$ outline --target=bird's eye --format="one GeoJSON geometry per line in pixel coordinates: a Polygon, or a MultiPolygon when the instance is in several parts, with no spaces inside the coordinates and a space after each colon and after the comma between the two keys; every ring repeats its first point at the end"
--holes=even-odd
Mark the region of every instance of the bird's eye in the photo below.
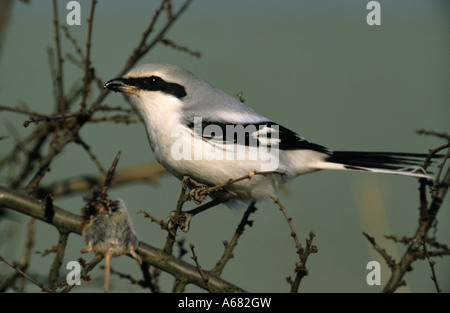
{"type": "Polygon", "coordinates": [[[144,82],[145,89],[154,90],[159,86],[161,82],[161,78],[160,78],[156,76],[150,76],[152,77],[148,77],[144,79],[143,80],[143,84],[144,82]]]}
{"type": "Polygon", "coordinates": [[[184,87],[176,83],[172,83],[166,81],[160,77],[156,76],[146,76],[148,77],[129,78],[125,79],[127,83],[136,87],[141,90],[154,91],[160,91],[174,96],[178,98],[181,98],[187,95],[184,87]]]}

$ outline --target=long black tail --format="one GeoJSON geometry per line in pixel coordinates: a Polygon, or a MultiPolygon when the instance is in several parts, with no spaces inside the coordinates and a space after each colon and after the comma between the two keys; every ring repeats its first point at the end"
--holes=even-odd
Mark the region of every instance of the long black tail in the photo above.
{"type": "MultiPolygon", "coordinates": [[[[428,155],[427,154],[409,153],[383,152],[365,152],[343,151],[334,151],[329,155],[323,168],[349,170],[354,170],[381,173],[386,173],[420,177],[431,179],[433,177],[423,169],[423,165],[428,155]]],[[[441,155],[433,156],[434,159],[442,157],[441,155]]]]}

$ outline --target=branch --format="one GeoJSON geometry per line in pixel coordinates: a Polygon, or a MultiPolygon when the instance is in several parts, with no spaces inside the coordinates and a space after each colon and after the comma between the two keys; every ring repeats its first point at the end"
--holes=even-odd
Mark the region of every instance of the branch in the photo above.
{"type": "Polygon", "coordinates": [[[59,25],[58,13],[57,4],[57,0],[53,0],[53,6],[54,20],[53,20],[55,31],[55,38],[57,57],[57,76],[56,76],[58,88],[57,87],[58,93],[58,97],[57,112],[64,113],[65,111],[64,86],[63,81],[63,63],[60,38],[59,25]]]}
{"type": "Polygon", "coordinates": [[[200,263],[199,265],[198,259],[195,253],[194,249],[194,245],[191,243],[189,246],[191,250],[192,254],[192,257],[191,257],[194,261],[196,265],[198,272],[202,278],[202,279],[204,283],[204,288],[208,290],[210,293],[213,292],[214,289],[211,288],[208,283],[209,279],[208,277],[201,268],[200,263]]]}
{"type": "Polygon", "coordinates": [[[84,72],[83,85],[82,98],[81,107],[84,112],[86,105],[87,97],[90,89],[89,86],[91,79],[91,71],[90,67],[91,67],[90,53],[92,44],[91,42],[92,34],[93,22],[95,7],[97,3],[97,0],[92,0],[91,7],[90,15],[88,19],[88,35],[86,43],[86,57],[84,61],[84,67],[85,65],[84,72]]]}
{"type": "Polygon", "coordinates": [[[220,276],[225,266],[229,259],[233,257],[233,251],[237,244],[239,239],[243,233],[246,225],[252,226],[253,222],[249,220],[249,215],[253,213],[258,209],[252,203],[247,209],[243,216],[241,220],[230,243],[224,240],[225,249],[222,256],[215,266],[212,271],[220,276]]]}
{"type": "Polygon", "coordinates": [[[443,202],[445,196],[450,185],[450,167],[444,176],[443,181],[437,187],[436,194],[426,211],[426,214],[421,214],[419,221],[419,225],[414,236],[410,242],[406,251],[403,255],[399,263],[396,263],[392,269],[391,277],[385,286],[382,292],[394,292],[402,283],[405,273],[411,268],[411,264],[417,259],[417,254],[420,248],[420,244],[419,243],[426,239],[429,230],[435,222],[436,216],[443,202]]]}
{"type": "MultiPolygon", "coordinates": [[[[104,175],[84,175],[86,176],[68,179],[62,181],[58,181],[49,185],[37,188],[37,194],[42,197],[49,193],[56,196],[66,195],[79,192],[86,192],[94,187],[103,185],[104,181],[104,175]]],[[[159,177],[167,173],[165,169],[159,164],[155,162],[145,164],[124,169],[115,173],[112,183],[114,186],[141,181],[149,182],[153,184],[157,182],[159,177]]]]}
{"type": "Polygon", "coordinates": [[[387,251],[378,245],[373,237],[369,235],[365,232],[363,232],[363,234],[372,245],[375,250],[381,255],[387,264],[390,268],[395,268],[396,264],[395,260],[387,253],[387,251]]]}
{"type": "MultiPolygon", "coordinates": [[[[45,204],[19,191],[13,191],[0,186],[0,207],[6,207],[36,218],[54,226],[61,232],[74,233],[80,235],[82,231],[84,221],[82,217],[54,206],[52,214],[45,213],[45,204]]],[[[160,269],[167,272],[176,278],[196,285],[204,289],[204,281],[198,271],[197,267],[191,265],[173,256],[162,253],[160,249],[155,248],[141,241],[137,251],[143,261],[160,269]]],[[[231,292],[244,292],[242,289],[222,279],[213,273],[205,271],[208,276],[208,283],[211,288],[218,292],[228,293],[231,292]]]]}
{"type": "Polygon", "coordinates": [[[49,278],[48,280],[51,287],[55,287],[55,283],[56,283],[59,277],[59,272],[64,256],[68,238],[68,233],[60,233],[59,236],[58,240],[58,244],[56,247],[56,254],[53,262],[50,269],[49,278]]]}
{"type": "Polygon", "coordinates": [[[441,293],[442,291],[439,286],[436,275],[434,267],[435,266],[435,262],[430,259],[430,256],[428,252],[426,247],[426,243],[424,241],[423,246],[423,251],[429,263],[432,274],[431,278],[435,285],[437,292],[437,293],[441,293]]]}
{"type": "Polygon", "coordinates": [[[150,25],[144,34],[140,44],[135,50],[133,54],[128,61],[125,67],[122,71],[120,77],[124,74],[141,58],[161,40],[165,34],[178,18],[188,7],[193,0],[187,0],[183,5],[178,11],[178,12],[169,19],[166,24],[155,37],[153,41],[146,45],[145,46],[145,42],[147,38],[153,29],[153,27],[162,9],[164,8],[167,1],[163,1],[159,10],[155,14],[155,16],[150,25]]]}
{"type": "Polygon", "coordinates": [[[23,271],[22,270],[19,265],[15,265],[11,263],[5,259],[1,256],[0,257],[0,261],[2,261],[6,263],[7,265],[15,270],[19,273],[19,275],[27,279],[39,287],[44,291],[51,293],[55,292],[54,291],[48,287],[32,278],[23,271]]]}

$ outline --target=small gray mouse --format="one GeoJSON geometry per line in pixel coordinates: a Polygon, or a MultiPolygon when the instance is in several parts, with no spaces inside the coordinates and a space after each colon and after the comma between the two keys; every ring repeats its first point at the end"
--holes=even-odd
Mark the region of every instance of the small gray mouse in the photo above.
{"type": "Polygon", "coordinates": [[[124,202],[120,200],[113,201],[106,198],[105,200],[92,202],[89,204],[90,210],[87,223],[82,232],[82,237],[88,247],[81,249],[81,253],[93,251],[97,253],[101,253],[105,258],[105,279],[104,292],[108,291],[110,264],[110,258],[129,253],[136,259],[139,264],[142,264],[142,258],[135,252],[138,246],[139,240],[134,230],[131,219],[124,202]]]}

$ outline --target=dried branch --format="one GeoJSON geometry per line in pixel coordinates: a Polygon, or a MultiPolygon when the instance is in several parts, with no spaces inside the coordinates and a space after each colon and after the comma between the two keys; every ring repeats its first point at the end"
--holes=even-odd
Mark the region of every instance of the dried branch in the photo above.
{"type": "Polygon", "coordinates": [[[106,176],[103,186],[101,190],[101,194],[104,195],[105,195],[107,190],[111,184],[114,176],[115,171],[117,167],[118,162],[120,157],[121,152],[119,151],[114,160],[106,176]]]}
{"type": "Polygon", "coordinates": [[[192,254],[191,258],[193,259],[196,265],[196,267],[204,283],[204,289],[208,290],[210,293],[215,291],[209,286],[209,279],[208,277],[201,268],[200,263],[199,265],[198,259],[195,253],[194,249],[194,245],[191,243],[189,246],[191,250],[192,254]]]}
{"type": "MultiPolygon", "coordinates": [[[[53,217],[49,218],[45,213],[45,204],[21,192],[10,190],[0,186],[0,207],[6,207],[33,217],[55,226],[60,232],[73,233],[80,235],[84,224],[84,219],[80,216],[69,212],[55,206],[53,206],[53,217]]],[[[197,268],[173,256],[162,253],[160,249],[155,248],[141,241],[137,251],[143,261],[172,275],[176,278],[204,288],[204,281],[198,272],[197,268]]],[[[218,292],[244,292],[240,288],[222,279],[213,273],[208,273],[208,283],[211,288],[218,292]]]]}
{"type": "MultiPolygon", "coordinates": [[[[55,196],[67,195],[75,193],[86,192],[96,186],[101,186],[104,181],[104,175],[87,175],[77,178],[71,178],[61,181],[57,181],[49,185],[40,187],[35,192],[40,196],[50,193],[55,196]]],[[[118,171],[115,174],[112,183],[117,186],[135,182],[147,182],[153,184],[155,184],[161,176],[167,173],[165,169],[159,164],[155,162],[151,162],[151,163],[135,166],[118,171]]]]}
{"type": "Polygon", "coordinates": [[[54,288],[57,281],[59,277],[60,269],[61,266],[64,258],[65,251],[68,239],[68,233],[59,233],[58,243],[55,250],[56,252],[53,262],[50,269],[49,278],[48,280],[51,287],[54,288]]]}
{"type": "Polygon", "coordinates": [[[283,215],[288,223],[289,226],[291,231],[291,238],[292,236],[294,240],[296,245],[297,250],[297,254],[300,254],[302,250],[302,248],[295,231],[292,224],[292,218],[289,217],[286,212],[283,205],[280,202],[278,198],[272,197],[273,201],[279,206],[279,210],[283,213],[283,215]]]}
{"type": "Polygon", "coordinates": [[[371,244],[376,251],[381,255],[387,264],[390,268],[395,268],[396,264],[396,262],[387,252],[387,251],[378,245],[373,237],[369,235],[365,232],[363,232],[363,234],[371,244]]]}
{"type": "Polygon", "coordinates": [[[73,46],[75,50],[80,58],[80,60],[84,60],[86,59],[83,52],[78,43],[76,39],[71,35],[68,27],[64,25],[61,25],[61,29],[62,29],[66,37],[73,46]]]}
{"type": "Polygon", "coordinates": [[[126,72],[141,58],[161,40],[169,29],[179,17],[188,7],[193,0],[187,0],[179,10],[174,15],[170,14],[168,19],[165,25],[150,43],[146,44],[147,39],[153,30],[155,24],[164,8],[170,1],[162,1],[160,8],[156,11],[154,16],[147,29],[143,34],[141,41],[130,57],[125,67],[121,72],[119,76],[122,76],[126,72]]]}
{"type": "Polygon", "coordinates": [[[439,286],[435,271],[434,266],[435,266],[435,262],[430,259],[430,256],[428,252],[426,247],[426,243],[424,241],[423,246],[423,250],[426,257],[430,266],[430,267],[432,274],[431,278],[435,285],[437,292],[437,293],[441,293],[442,291],[440,287],[439,286]]]}
{"type": "Polygon", "coordinates": [[[86,43],[86,56],[84,60],[84,73],[83,84],[84,84],[83,88],[81,106],[82,111],[85,111],[87,105],[86,100],[87,102],[87,97],[90,90],[89,85],[91,81],[91,65],[90,54],[92,43],[91,38],[92,40],[92,33],[94,16],[95,8],[98,0],[92,0],[91,5],[90,15],[88,19],[88,35],[86,43]]]}
{"type": "Polygon", "coordinates": [[[153,222],[157,224],[162,228],[160,229],[167,229],[167,223],[164,222],[164,220],[160,220],[154,217],[148,213],[142,210],[141,210],[136,213],[143,213],[145,217],[149,219],[153,222]]]}
{"type": "MultiPolygon", "coordinates": [[[[188,201],[189,197],[186,193],[188,186],[189,177],[185,176],[182,181],[182,186],[179,198],[178,199],[175,214],[174,212],[174,217],[180,217],[181,215],[182,208],[185,202],[188,201]]],[[[164,254],[172,255],[173,247],[174,243],[176,242],[175,238],[178,227],[178,223],[176,222],[173,227],[169,227],[169,225],[167,225],[168,234],[165,245],[163,249],[164,254]]]]}
{"type": "Polygon", "coordinates": [[[293,282],[290,278],[291,284],[291,288],[290,293],[297,293],[300,286],[302,280],[309,272],[306,267],[306,263],[308,258],[310,254],[318,252],[316,245],[312,245],[312,241],[315,236],[316,235],[312,232],[309,233],[309,238],[306,239],[306,247],[300,251],[299,255],[300,261],[296,265],[295,272],[296,276],[293,282]]]}
{"type": "Polygon", "coordinates": [[[420,129],[421,130],[416,130],[416,133],[420,135],[428,135],[437,137],[442,138],[448,141],[450,141],[450,135],[444,132],[436,132],[436,131],[420,129]]]}
{"type": "Polygon", "coordinates": [[[19,273],[19,275],[25,278],[30,281],[34,284],[39,287],[44,291],[49,293],[53,293],[54,291],[50,288],[44,285],[44,284],[37,281],[28,275],[21,269],[19,265],[15,265],[11,263],[1,256],[0,257],[0,261],[1,261],[5,262],[8,266],[12,268],[19,273]]]}
{"type": "Polygon", "coordinates": [[[53,21],[55,33],[55,38],[57,57],[57,75],[56,77],[58,89],[57,87],[58,94],[57,113],[62,113],[66,112],[64,95],[63,72],[63,63],[61,43],[60,39],[58,11],[57,0],[53,0],[53,21]]]}
{"type": "Polygon", "coordinates": [[[190,49],[188,47],[179,45],[174,42],[173,41],[166,38],[162,38],[160,42],[167,46],[180,51],[185,52],[192,56],[199,58],[201,57],[201,52],[199,51],[193,51],[190,49]]]}
{"type": "Polygon", "coordinates": [[[256,212],[257,208],[252,203],[247,209],[242,218],[238,226],[232,239],[229,243],[225,240],[224,243],[225,249],[221,257],[212,270],[215,273],[219,276],[221,275],[224,268],[226,264],[233,256],[233,251],[237,244],[239,239],[243,233],[246,225],[252,226],[253,222],[249,220],[250,214],[256,212]]]}
{"type": "Polygon", "coordinates": [[[306,267],[306,263],[308,258],[311,253],[317,253],[317,247],[312,245],[312,241],[315,236],[313,232],[310,232],[309,237],[306,241],[306,247],[307,248],[303,249],[299,241],[293,226],[292,223],[292,218],[289,217],[286,212],[283,205],[280,202],[278,198],[272,197],[272,200],[279,206],[279,210],[282,212],[289,226],[291,231],[291,235],[294,239],[297,250],[296,252],[299,256],[300,262],[297,262],[295,270],[296,274],[296,278],[293,282],[289,276],[288,281],[291,285],[290,293],[297,293],[300,283],[304,276],[308,275],[308,271],[306,267]]]}
{"type": "Polygon", "coordinates": [[[419,257],[419,252],[421,245],[420,243],[427,240],[427,236],[428,232],[436,220],[436,216],[443,202],[445,196],[450,185],[450,167],[445,174],[442,183],[437,186],[436,194],[431,203],[426,209],[425,213],[421,212],[421,216],[419,220],[419,224],[414,236],[411,239],[405,252],[400,261],[393,266],[391,275],[382,292],[394,292],[397,288],[403,284],[403,278],[406,272],[411,268],[411,264],[419,257]]]}

